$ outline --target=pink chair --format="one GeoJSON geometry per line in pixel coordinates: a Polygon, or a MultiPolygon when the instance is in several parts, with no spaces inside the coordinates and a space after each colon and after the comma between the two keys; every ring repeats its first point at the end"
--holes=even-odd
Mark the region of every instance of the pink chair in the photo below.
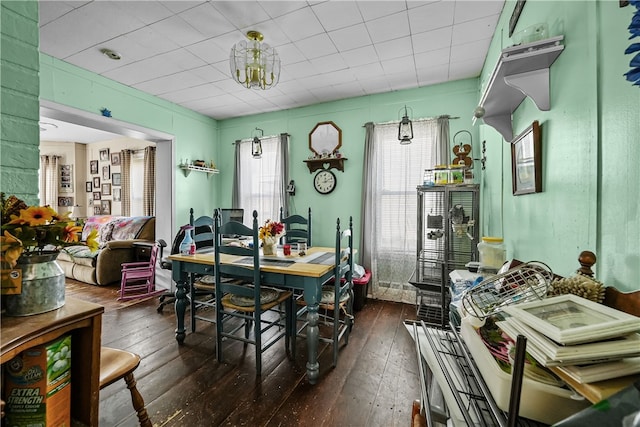
{"type": "Polygon", "coordinates": [[[122,263],[121,287],[118,300],[126,300],[149,297],[159,295],[163,293],[163,289],[155,290],[155,270],[158,253],[158,244],[154,242],[151,248],[149,261],[140,262],[122,263]]]}

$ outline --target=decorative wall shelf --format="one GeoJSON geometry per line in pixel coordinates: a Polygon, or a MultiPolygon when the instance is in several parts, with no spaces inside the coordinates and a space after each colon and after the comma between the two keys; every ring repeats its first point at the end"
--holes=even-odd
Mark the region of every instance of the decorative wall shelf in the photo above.
{"type": "Polygon", "coordinates": [[[207,177],[208,179],[210,175],[219,173],[219,170],[217,169],[210,168],[191,165],[186,165],[182,164],[184,165],[179,165],[180,169],[182,169],[185,176],[186,177],[188,177],[191,172],[192,171],[205,172],[207,173],[207,177]]]}
{"type": "Polygon", "coordinates": [[[342,157],[340,158],[313,159],[303,160],[307,165],[309,169],[310,173],[312,173],[317,170],[324,169],[326,164],[330,165],[328,169],[335,168],[343,172],[344,172],[344,162],[347,158],[342,157]]]}
{"type": "MultiPolygon", "coordinates": [[[[551,38],[511,47],[504,49],[487,85],[479,104],[484,109],[483,122],[495,128],[508,143],[513,140],[512,113],[528,95],[540,110],[547,112],[550,108],[549,68],[564,49],[562,43],[563,35],[551,38]]],[[[473,117],[474,125],[477,117],[473,117]]]]}

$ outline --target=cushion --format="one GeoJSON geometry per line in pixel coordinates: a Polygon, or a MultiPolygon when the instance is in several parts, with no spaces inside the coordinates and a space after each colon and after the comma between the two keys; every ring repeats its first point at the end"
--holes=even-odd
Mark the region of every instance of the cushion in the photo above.
{"type": "MultiPolygon", "coordinates": [[[[279,292],[274,289],[262,288],[260,292],[260,304],[263,305],[274,301],[279,297],[279,292]]],[[[234,294],[230,298],[231,302],[235,305],[242,307],[249,307],[254,305],[254,297],[243,296],[234,294]]]]}
{"type": "Polygon", "coordinates": [[[87,238],[90,232],[96,229],[100,235],[102,227],[114,219],[121,217],[117,216],[107,215],[90,216],[85,222],[82,233],[82,241],[86,241],[87,238]]]}
{"type": "Polygon", "coordinates": [[[111,240],[131,240],[136,238],[144,226],[152,217],[148,216],[140,216],[136,217],[127,217],[116,220],[114,222],[111,240]]]}

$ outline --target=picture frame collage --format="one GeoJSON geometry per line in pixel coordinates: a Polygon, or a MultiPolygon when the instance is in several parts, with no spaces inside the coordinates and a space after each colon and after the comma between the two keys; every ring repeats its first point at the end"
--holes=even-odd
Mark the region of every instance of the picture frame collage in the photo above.
{"type": "Polygon", "coordinates": [[[98,151],[98,160],[89,160],[89,169],[91,177],[91,181],[86,181],[85,188],[89,202],[89,206],[93,207],[93,215],[110,215],[114,213],[114,207],[117,211],[120,207],[113,205],[114,202],[118,204],[121,202],[121,152],[113,152],[108,148],[103,148],[98,151]]]}

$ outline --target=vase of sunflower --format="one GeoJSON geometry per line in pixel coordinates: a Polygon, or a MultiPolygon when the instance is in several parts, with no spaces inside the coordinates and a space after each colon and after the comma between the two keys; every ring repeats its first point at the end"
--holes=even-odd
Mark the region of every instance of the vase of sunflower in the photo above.
{"type": "Polygon", "coordinates": [[[277,242],[279,238],[285,235],[285,231],[284,224],[269,219],[265,223],[259,230],[259,238],[262,242],[262,249],[264,255],[276,255],[277,253],[276,246],[277,248],[277,242]]]}
{"type": "Polygon", "coordinates": [[[2,228],[0,260],[2,273],[3,303],[9,316],[24,316],[42,313],[62,307],[65,302],[65,273],[56,261],[59,252],[69,245],[85,244],[93,250],[98,249],[97,232],[90,234],[84,243],[78,241],[82,228],[69,218],[69,212],[61,216],[49,206],[28,206],[21,200],[14,196],[5,199],[4,193],[0,193],[2,228]]]}

